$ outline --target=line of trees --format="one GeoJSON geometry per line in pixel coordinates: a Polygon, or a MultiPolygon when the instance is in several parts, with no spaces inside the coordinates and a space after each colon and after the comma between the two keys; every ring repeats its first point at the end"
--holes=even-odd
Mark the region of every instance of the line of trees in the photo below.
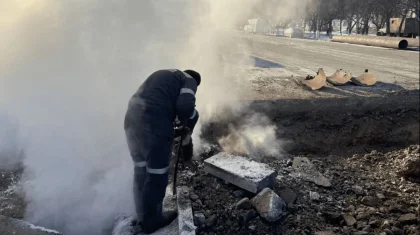
{"type": "MultiPolygon", "coordinates": [[[[286,17],[282,16],[276,21],[276,28],[282,28],[294,23],[304,27],[308,26],[313,31],[320,30],[327,31],[327,35],[331,35],[333,28],[333,20],[340,20],[340,32],[346,29],[347,33],[368,34],[370,25],[375,25],[376,30],[386,27],[388,32],[390,32],[390,17],[402,18],[400,30],[408,14],[414,11],[419,18],[420,10],[419,0],[300,0],[303,4],[296,4],[296,9],[291,11],[295,14],[286,17]],[[342,22],[347,21],[347,28],[342,29],[342,22]]],[[[284,0],[270,0],[270,4],[276,2],[280,7],[284,0]]]]}

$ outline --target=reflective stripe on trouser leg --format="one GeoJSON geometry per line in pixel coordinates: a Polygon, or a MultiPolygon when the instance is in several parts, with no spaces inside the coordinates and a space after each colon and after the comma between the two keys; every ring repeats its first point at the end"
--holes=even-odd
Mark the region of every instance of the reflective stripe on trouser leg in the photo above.
{"type": "Polygon", "coordinates": [[[168,172],[169,166],[168,167],[160,168],[158,169],[146,167],[146,169],[147,173],[152,174],[164,174],[168,172]]]}
{"type": "Polygon", "coordinates": [[[132,158],[134,167],[133,184],[133,194],[135,206],[137,217],[138,222],[142,222],[144,217],[143,198],[143,190],[146,179],[146,163],[144,155],[146,154],[142,151],[147,143],[145,143],[146,138],[142,135],[142,131],[137,129],[128,127],[125,131],[127,143],[129,148],[130,154],[132,158]]]}
{"type": "Polygon", "coordinates": [[[169,163],[171,154],[172,146],[172,138],[161,136],[155,136],[154,143],[153,143],[149,153],[146,157],[147,164],[146,171],[146,181],[144,187],[143,195],[144,215],[144,223],[153,223],[162,216],[162,204],[168,182],[168,175],[169,163]]]}

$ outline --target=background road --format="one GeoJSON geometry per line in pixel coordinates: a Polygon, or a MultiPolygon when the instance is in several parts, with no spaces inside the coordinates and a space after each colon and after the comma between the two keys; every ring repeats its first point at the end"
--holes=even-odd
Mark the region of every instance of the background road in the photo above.
{"type": "Polygon", "coordinates": [[[243,43],[250,49],[249,54],[255,61],[255,67],[249,70],[249,79],[253,87],[248,91],[254,93],[255,98],[271,98],[275,99],[282,98],[308,98],[316,96],[327,97],[370,96],[403,90],[419,89],[419,50],[400,50],[359,45],[345,44],[326,41],[318,41],[307,39],[299,39],[269,36],[242,34],[243,43]],[[304,78],[308,75],[314,75],[318,68],[323,68],[327,75],[332,75],[338,68],[350,72],[354,76],[358,76],[368,69],[377,76],[378,84],[374,87],[369,88],[363,87],[357,87],[351,84],[338,87],[329,87],[313,92],[308,91],[297,85],[295,81],[304,78]]]}

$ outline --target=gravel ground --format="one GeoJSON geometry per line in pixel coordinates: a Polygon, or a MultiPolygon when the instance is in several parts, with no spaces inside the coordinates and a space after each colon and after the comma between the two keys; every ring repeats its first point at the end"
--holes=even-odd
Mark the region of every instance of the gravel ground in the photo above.
{"type": "Polygon", "coordinates": [[[23,196],[20,191],[18,186],[17,186],[21,176],[22,172],[22,168],[18,168],[13,170],[7,169],[0,169],[0,214],[6,216],[20,219],[23,218],[24,213],[25,203],[23,199],[23,196]]]}
{"type": "MultiPolygon", "coordinates": [[[[196,219],[195,224],[199,226],[198,234],[314,234],[325,230],[333,234],[379,234],[383,231],[387,234],[419,234],[420,192],[419,175],[417,170],[416,178],[411,177],[404,178],[407,162],[415,162],[411,170],[420,168],[419,144],[402,149],[383,153],[375,150],[368,154],[317,156],[306,155],[323,175],[329,179],[333,185],[329,188],[321,187],[291,174],[294,170],[291,165],[294,155],[286,156],[280,160],[268,161],[268,164],[277,170],[279,174],[277,184],[273,190],[289,204],[283,220],[272,223],[268,223],[258,216],[254,209],[246,210],[235,209],[235,204],[245,197],[252,198],[254,195],[241,190],[199,170],[183,169],[189,172],[189,177],[183,178],[183,183],[191,185],[193,190],[190,196],[193,202],[193,208],[196,219]]],[[[203,169],[201,164],[197,169],[203,169]]]]}

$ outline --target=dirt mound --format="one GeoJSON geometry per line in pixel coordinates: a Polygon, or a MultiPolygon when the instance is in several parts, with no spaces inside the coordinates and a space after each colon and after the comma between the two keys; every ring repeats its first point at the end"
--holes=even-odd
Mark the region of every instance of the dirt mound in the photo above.
{"type": "Polygon", "coordinates": [[[377,234],[391,231],[395,234],[417,234],[420,229],[418,222],[420,198],[418,196],[420,185],[400,177],[401,172],[405,170],[406,166],[398,162],[406,162],[414,156],[419,156],[419,144],[404,149],[382,153],[375,150],[365,155],[342,156],[332,155],[324,157],[306,155],[317,168],[326,178],[330,179],[332,184],[330,188],[322,187],[294,175],[292,164],[294,156],[288,156],[281,160],[270,161],[269,164],[279,172],[278,181],[274,191],[288,203],[286,212],[283,220],[273,223],[269,223],[260,217],[253,208],[237,209],[236,204],[245,197],[251,199],[254,195],[202,172],[202,165],[198,166],[197,170],[184,169],[181,182],[194,187],[191,195],[193,211],[201,219],[195,221],[198,227],[197,234],[209,235],[222,234],[310,234],[321,232],[335,234],[377,234]]]}

